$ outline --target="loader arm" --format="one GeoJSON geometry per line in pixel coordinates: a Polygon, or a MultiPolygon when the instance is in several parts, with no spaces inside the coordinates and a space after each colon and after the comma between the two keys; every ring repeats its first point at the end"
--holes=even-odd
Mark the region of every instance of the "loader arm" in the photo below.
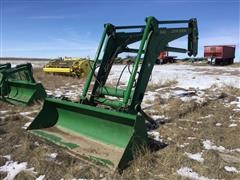
{"type": "Polygon", "coordinates": [[[81,98],[81,103],[85,103],[93,105],[102,104],[118,110],[129,112],[136,114],[141,104],[156,59],[160,51],[166,51],[186,53],[190,56],[197,56],[198,32],[197,23],[196,19],[172,21],[159,21],[152,17],[147,17],[145,26],[115,26],[111,24],[105,25],[105,30],[98,51],[92,71],[89,75],[86,83],[85,84],[81,98]],[[121,52],[126,52],[137,53],[135,60],[134,58],[133,70],[129,79],[128,84],[126,89],[123,89],[105,86],[106,82],[115,59],[121,52]],[[188,46],[186,49],[173,47],[169,47],[168,44],[169,43],[188,34],[188,46]],[[93,77],[97,62],[101,64],[100,65],[96,79],[93,88],[92,88],[90,97],[87,97],[87,92],[89,91],[90,83],[93,77]],[[186,27],[174,28],[169,28],[162,26],[165,24],[186,24],[186,27]],[[128,45],[136,42],[140,42],[140,45],[138,49],[132,49],[128,48],[128,45]],[[123,29],[127,30],[130,29],[138,30],[138,32],[117,32],[123,29]],[[110,100],[104,97],[107,96],[111,96],[119,98],[121,100],[110,100]],[[103,51],[102,59],[98,58],[101,51],[103,51]],[[142,64],[140,65],[140,59],[143,58],[142,64]],[[137,71],[140,75],[136,78],[137,71]],[[136,86],[133,87],[134,82],[136,82],[136,86]],[[138,72],[139,66],[141,70],[138,72]]]}

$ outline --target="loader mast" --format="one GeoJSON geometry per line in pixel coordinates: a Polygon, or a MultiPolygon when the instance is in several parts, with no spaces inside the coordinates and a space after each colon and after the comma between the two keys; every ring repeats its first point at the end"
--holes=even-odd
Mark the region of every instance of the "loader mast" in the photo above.
{"type": "Polygon", "coordinates": [[[196,56],[198,47],[198,36],[197,19],[170,21],[159,21],[153,17],[148,17],[146,20],[146,25],[142,26],[115,26],[111,24],[106,24],[98,50],[95,58],[95,62],[85,84],[80,102],[94,105],[102,104],[118,110],[135,114],[140,108],[149,79],[151,75],[155,61],[160,51],[165,51],[186,53],[190,56],[196,56]],[[108,87],[105,85],[115,59],[119,54],[125,52],[136,53],[131,74],[126,88],[122,89],[117,87],[108,87]],[[169,47],[168,44],[169,43],[188,34],[188,45],[187,49],[173,47],[169,47]],[[100,65],[94,85],[91,91],[91,95],[87,97],[87,93],[90,89],[90,83],[93,78],[98,63],[100,63],[100,65]],[[164,27],[163,24],[187,24],[187,27],[170,28],[164,27]],[[140,42],[139,49],[134,49],[128,48],[128,45],[136,42],[140,42]],[[127,30],[134,30],[137,32],[117,32],[124,29],[127,30]],[[117,97],[117,100],[112,100],[105,97],[108,96],[117,97]],[[102,59],[100,59],[100,54],[103,53],[102,59]],[[139,74],[137,78],[135,77],[139,74]]]}

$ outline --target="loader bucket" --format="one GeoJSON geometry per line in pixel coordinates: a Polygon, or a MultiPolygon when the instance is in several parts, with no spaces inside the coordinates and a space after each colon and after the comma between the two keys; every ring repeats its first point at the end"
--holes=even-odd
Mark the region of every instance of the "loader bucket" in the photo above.
{"type": "Polygon", "coordinates": [[[32,103],[33,101],[38,100],[44,99],[46,97],[46,93],[44,88],[41,83],[33,83],[26,81],[20,81],[8,80],[6,84],[7,93],[5,94],[4,99],[6,101],[16,105],[28,105],[32,103]]]}
{"type": "Polygon", "coordinates": [[[0,72],[3,70],[11,68],[11,64],[9,63],[5,63],[7,64],[0,64],[0,72]]]}
{"type": "Polygon", "coordinates": [[[137,147],[146,143],[147,139],[147,134],[144,120],[140,116],[123,113],[87,105],[51,98],[46,98],[42,109],[38,115],[28,128],[32,133],[59,145],[67,148],[70,153],[78,156],[83,159],[88,160],[94,163],[113,170],[118,169],[122,169],[127,166],[129,161],[133,158],[133,154],[137,147]]]}
{"type": "Polygon", "coordinates": [[[7,64],[0,64],[0,86],[3,80],[2,70],[3,71],[11,68],[11,64],[9,63],[5,63],[7,64]]]}

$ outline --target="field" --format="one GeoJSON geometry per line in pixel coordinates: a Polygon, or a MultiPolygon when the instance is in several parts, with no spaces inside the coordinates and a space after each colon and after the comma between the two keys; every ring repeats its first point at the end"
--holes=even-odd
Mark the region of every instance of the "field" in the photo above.
{"type": "MultiPolygon", "coordinates": [[[[142,106],[145,112],[153,118],[159,126],[149,128],[148,135],[154,139],[154,144],[149,148],[144,148],[137,153],[134,160],[129,167],[120,174],[106,171],[94,165],[76,157],[71,156],[61,148],[44,140],[40,139],[26,131],[27,127],[41,109],[42,102],[36,102],[32,107],[18,107],[0,102],[0,179],[52,179],[150,179],[197,179],[201,180],[214,179],[240,179],[240,75],[240,68],[236,65],[223,67],[170,64],[172,65],[158,65],[154,67],[153,73],[146,92],[142,106]]],[[[67,98],[77,102],[85,79],[61,76],[45,75],[35,64],[34,77],[43,84],[49,95],[61,98],[67,98]]],[[[111,71],[109,84],[115,85],[124,65],[115,65],[111,71]]],[[[129,76],[126,69],[120,81],[120,86],[125,87],[129,76]]]]}

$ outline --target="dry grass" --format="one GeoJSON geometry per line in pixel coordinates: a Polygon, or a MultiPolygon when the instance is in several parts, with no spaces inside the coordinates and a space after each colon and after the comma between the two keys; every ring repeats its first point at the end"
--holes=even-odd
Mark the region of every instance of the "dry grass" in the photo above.
{"type": "Polygon", "coordinates": [[[201,63],[195,62],[193,63],[189,61],[179,61],[178,64],[185,65],[199,66],[209,66],[209,64],[205,61],[199,62],[201,63]]]}
{"type": "Polygon", "coordinates": [[[152,174],[151,170],[152,170],[159,167],[157,166],[159,165],[156,153],[152,153],[148,148],[145,147],[143,148],[137,152],[136,153],[134,160],[130,167],[126,170],[120,175],[118,174],[115,175],[115,179],[150,179],[155,178],[155,174],[152,174]]]}
{"type": "MultiPolygon", "coordinates": [[[[0,121],[0,129],[4,129],[4,132],[0,136],[2,138],[0,146],[0,154],[3,155],[11,154],[12,160],[20,162],[27,162],[30,169],[32,166],[38,174],[34,174],[27,172],[23,172],[18,175],[15,179],[34,179],[38,176],[42,174],[46,175],[47,179],[62,179],[60,178],[72,179],[76,177],[87,178],[94,178],[99,177],[99,174],[105,174],[105,173],[86,163],[65,153],[64,150],[55,145],[41,139],[27,132],[21,128],[27,121],[26,119],[19,115],[9,117],[0,121]],[[52,153],[56,153],[58,154],[55,160],[51,160],[48,156],[52,153]]],[[[6,159],[0,159],[0,164],[4,164],[6,161],[6,159]]]]}
{"type": "Polygon", "coordinates": [[[224,86],[222,90],[223,92],[228,94],[228,96],[230,96],[235,97],[240,96],[240,89],[232,86],[224,86]]]}
{"type": "MultiPolygon", "coordinates": [[[[0,116],[0,155],[6,155],[11,154],[13,161],[27,162],[29,168],[33,166],[38,174],[32,174],[28,172],[23,172],[17,175],[16,179],[34,179],[40,175],[46,175],[46,179],[71,179],[75,178],[98,179],[105,177],[108,179],[184,179],[176,173],[179,168],[184,167],[189,167],[202,176],[217,179],[240,179],[240,174],[226,172],[223,166],[233,166],[240,170],[240,156],[238,152],[222,153],[217,151],[204,149],[203,145],[203,141],[207,139],[211,140],[217,146],[223,146],[228,149],[240,148],[239,134],[240,130],[240,112],[233,111],[234,105],[228,107],[223,105],[234,100],[240,96],[240,90],[229,86],[217,91],[209,89],[205,91],[210,97],[200,104],[193,101],[188,102],[184,102],[176,98],[169,99],[164,101],[157,99],[157,103],[150,108],[156,111],[149,114],[154,115],[164,115],[170,118],[165,124],[161,124],[159,128],[155,130],[160,133],[161,137],[168,146],[162,149],[152,152],[149,148],[144,148],[137,153],[134,160],[128,169],[124,170],[122,174],[103,171],[77,158],[71,156],[58,146],[54,145],[35,136],[25,131],[22,127],[29,120],[19,115],[19,112],[32,111],[39,111],[42,105],[38,103],[30,107],[17,107],[4,103],[0,102],[0,110],[10,110],[11,116],[5,118],[0,116]],[[185,152],[192,153],[201,153],[204,159],[203,163],[198,162],[190,159],[184,154],[185,152]],[[50,153],[56,153],[58,154],[55,160],[48,159],[50,153]],[[237,127],[229,128],[230,123],[236,123],[237,127]],[[221,123],[221,126],[216,126],[216,123],[221,123]],[[183,148],[179,146],[186,144],[183,148]],[[22,145],[17,147],[14,145],[22,145]]],[[[61,77],[61,81],[57,81],[60,77],[49,75],[43,75],[40,71],[35,70],[35,77],[43,83],[47,88],[52,89],[71,83],[80,83],[82,80],[68,77],[61,77]]],[[[164,87],[170,87],[177,82],[170,82],[166,84],[159,83],[155,85],[150,85],[150,89],[153,90],[164,87]]],[[[0,156],[0,166],[4,164],[7,160],[0,156]]],[[[0,179],[4,178],[6,174],[0,172],[0,179]]],[[[37,112],[31,115],[35,116],[37,112]]]]}
{"type": "MultiPolygon", "coordinates": [[[[227,153],[227,159],[225,154],[214,150],[206,150],[203,146],[203,141],[207,139],[209,140],[218,146],[222,146],[228,149],[235,149],[240,147],[240,143],[238,140],[240,136],[240,123],[238,121],[238,126],[234,128],[229,128],[229,126],[232,122],[230,117],[235,120],[240,119],[240,112],[233,111],[233,106],[225,107],[223,103],[232,101],[234,96],[235,97],[239,96],[239,90],[231,87],[224,87],[214,99],[208,100],[202,104],[198,104],[194,102],[184,102],[178,99],[171,99],[163,105],[159,104],[152,107],[158,112],[155,114],[164,115],[170,117],[170,121],[166,121],[166,124],[160,126],[157,130],[168,145],[167,147],[155,153],[145,156],[149,159],[144,159],[142,164],[136,160],[136,165],[131,166],[124,174],[123,179],[144,179],[147,177],[151,179],[180,179],[176,172],[180,167],[190,167],[201,176],[218,179],[236,179],[240,178],[240,175],[236,173],[230,173],[224,170],[224,166],[233,166],[240,170],[240,154],[236,152],[232,153],[227,153]],[[192,153],[198,153],[202,152],[202,157],[205,159],[203,163],[198,162],[190,159],[184,154],[185,152],[192,153]],[[185,143],[189,143],[184,147],[179,147],[179,145],[184,145],[185,143]],[[217,123],[221,123],[220,127],[216,126],[217,123]],[[125,177],[127,173],[129,176],[125,177]],[[150,166],[153,168],[148,168],[150,166]]],[[[139,157],[140,160],[143,157],[139,157]]]]}
{"type": "Polygon", "coordinates": [[[160,81],[157,83],[152,83],[147,86],[147,91],[153,91],[157,89],[162,88],[170,87],[178,83],[177,82],[176,80],[168,80],[166,81],[160,81]]]}
{"type": "Polygon", "coordinates": [[[229,65],[230,67],[239,68],[240,66],[239,60],[238,59],[238,63],[236,63],[229,65]]]}
{"type": "Polygon", "coordinates": [[[37,68],[35,69],[34,70],[34,78],[38,81],[39,81],[43,84],[45,88],[50,90],[54,90],[58,88],[66,85],[70,87],[71,85],[82,84],[85,80],[85,78],[80,79],[76,77],[65,76],[61,75],[56,75],[45,73],[44,74],[41,68],[37,68]]]}

